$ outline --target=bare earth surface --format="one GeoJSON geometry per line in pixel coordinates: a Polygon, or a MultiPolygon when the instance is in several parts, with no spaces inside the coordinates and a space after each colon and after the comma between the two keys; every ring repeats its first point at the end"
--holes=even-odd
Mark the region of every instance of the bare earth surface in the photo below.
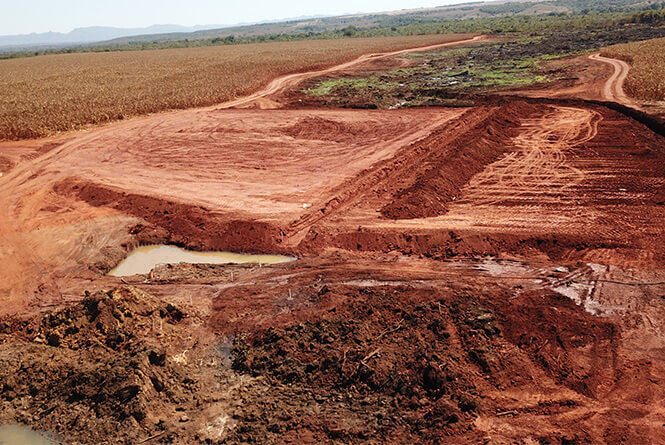
{"type": "MultiPolygon", "coordinates": [[[[557,98],[573,97],[630,103],[621,87],[627,68],[610,59],[584,59],[579,80],[554,91],[527,92],[539,100],[504,99],[491,106],[449,109],[434,108],[384,111],[282,108],[275,94],[321,72],[290,76],[249,97],[219,106],[140,118],[56,140],[1,144],[0,149],[7,160],[0,182],[0,314],[0,374],[6,383],[1,392],[0,418],[56,432],[68,440],[119,443],[155,442],[302,443],[663,443],[665,366],[665,242],[665,139],[629,116],[600,105],[557,98]],[[275,266],[160,266],[147,275],[119,279],[104,274],[140,243],[171,243],[195,249],[296,254],[300,260],[275,266]],[[58,394],[51,378],[75,388],[58,394]],[[92,380],[75,372],[107,382],[100,393],[92,380]]],[[[369,58],[329,70],[348,70],[369,58]]]]}
{"type": "Polygon", "coordinates": [[[607,58],[599,55],[600,54],[594,54],[589,57],[590,59],[600,61],[612,65],[614,72],[612,76],[608,80],[603,90],[603,99],[628,105],[634,104],[626,94],[623,89],[623,85],[630,69],[630,66],[625,62],[621,60],[607,58]]]}

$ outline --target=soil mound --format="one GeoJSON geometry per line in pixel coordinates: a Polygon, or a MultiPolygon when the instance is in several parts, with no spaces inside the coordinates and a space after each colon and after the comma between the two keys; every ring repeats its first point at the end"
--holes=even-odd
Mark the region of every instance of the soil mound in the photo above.
{"type": "MultiPolygon", "coordinates": [[[[616,344],[620,333],[612,323],[599,321],[565,298],[542,293],[515,297],[506,305],[507,296],[491,286],[476,287],[469,281],[468,292],[451,292],[440,287],[423,289],[407,285],[366,286],[323,284],[318,290],[319,298],[331,302],[332,308],[306,321],[288,323],[236,337],[233,366],[237,371],[266,379],[269,383],[268,398],[281,401],[261,414],[250,430],[239,429],[234,437],[242,441],[289,444],[289,439],[310,443],[321,441],[400,443],[482,443],[484,438],[473,426],[479,418],[500,417],[524,409],[533,412],[573,410],[612,385],[616,377],[616,344]],[[541,405],[525,408],[520,401],[487,396],[505,391],[538,393],[544,389],[535,383],[550,377],[567,396],[542,396],[541,405]],[[482,288],[485,296],[473,293],[482,288]]],[[[530,431],[539,443],[592,443],[600,438],[559,425],[555,431],[530,431]]]]}
{"type": "Polygon", "coordinates": [[[393,219],[407,219],[439,216],[447,212],[449,202],[459,198],[461,194],[461,187],[469,181],[472,177],[512,148],[511,139],[516,136],[523,119],[542,108],[519,101],[515,101],[498,108],[485,119],[471,127],[460,136],[452,140],[448,140],[444,137],[432,137],[423,142],[424,155],[415,160],[411,168],[407,168],[409,175],[399,175],[398,181],[403,185],[393,193],[393,201],[381,208],[382,216],[393,219]]]}
{"type": "Polygon", "coordinates": [[[368,124],[358,123],[350,123],[340,122],[318,117],[307,117],[300,120],[295,124],[282,129],[282,133],[297,139],[324,140],[338,142],[353,141],[366,136],[370,134],[371,128],[368,124]]]}
{"type": "MultiPolygon", "coordinates": [[[[337,440],[353,443],[365,441],[418,443],[437,442],[466,430],[481,409],[478,391],[467,363],[455,359],[458,352],[450,333],[456,331],[445,301],[435,301],[412,289],[369,288],[360,290],[338,286],[324,286],[318,291],[322,298],[347,300],[348,304],[341,304],[329,316],[279,328],[272,328],[236,341],[234,370],[268,378],[273,389],[291,385],[312,393],[327,414],[316,418],[294,418],[280,425],[280,431],[287,435],[308,430],[319,441],[337,440]],[[405,299],[396,302],[395,292],[405,299]]],[[[487,330],[491,338],[501,330],[493,326],[487,330]]],[[[262,440],[284,442],[273,435],[267,435],[262,440]]],[[[262,427],[258,424],[252,432],[256,435],[262,427]]],[[[302,400],[308,396],[301,394],[296,397],[302,400]]]]}
{"type": "Polygon", "coordinates": [[[258,221],[244,221],[211,212],[204,207],[163,200],[158,198],[119,191],[88,182],[79,182],[75,180],[65,180],[55,185],[54,190],[62,195],[73,196],[95,207],[109,207],[143,219],[149,225],[140,225],[133,230],[138,242],[160,242],[182,246],[197,250],[226,250],[261,253],[270,252],[280,253],[281,232],[279,228],[273,225],[258,221]]]}
{"type": "Polygon", "coordinates": [[[18,422],[57,433],[70,440],[74,439],[87,443],[107,443],[111,437],[115,443],[135,443],[147,433],[168,436],[177,423],[169,414],[195,405],[201,389],[190,369],[169,357],[163,344],[168,344],[172,336],[181,335],[186,316],[181,310],[133,288],[121,288],[88,296],[78,304],[31,319],[4,319],[0,324],[0,420],[13,423],[18,422]]]}

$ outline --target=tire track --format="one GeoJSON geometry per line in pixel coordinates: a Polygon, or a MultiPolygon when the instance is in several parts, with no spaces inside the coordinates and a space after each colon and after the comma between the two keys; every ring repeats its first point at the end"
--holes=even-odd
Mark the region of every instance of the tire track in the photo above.
{"type": "Polygon", "coordinates": [[[623,86],[626,79],[629,73],[630,68],[629,64],[621,60],[603,57],[599,54],[594,54],[589,57],[589,59],[611,65],[614,69],[614,72],[606,82],[604,86],[602,94],[604,100],[615,102],[634,108],[640,108],[625,92],[623,86]]]}
{"type": "Polygon", "coordinates": [[[598,131],[598,123],[603,119],[597,112],[586,109],[567,107],[554,107],[553,111],[539,118],[527,120],[523,125],[524,131],[513,140],[515,150],[489,166],[482,172],[474,177],[464,189],[459,204],[465,204],[486,206],[517,201],[545,200],[548,195],[556,199],[570,189],[580,184],[584,179],[584,173],[567,163],[566,152],[594,138],[598,131]]]}

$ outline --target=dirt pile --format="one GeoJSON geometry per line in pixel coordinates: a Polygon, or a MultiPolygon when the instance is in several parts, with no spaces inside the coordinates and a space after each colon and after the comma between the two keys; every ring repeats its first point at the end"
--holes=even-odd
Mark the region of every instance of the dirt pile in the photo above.
{"type": "Polygon", "coordinates": [[[167,200],[115,190],[94,183],[66,180],[55,185],[54,189],[57,193],[67,196],[73,196],[95,207],[109,207],[146,220],[147,225],[137,225],[132,231],[138,243],[161,243],[177,245],[199,250],[226,250],[263,253],[268,252],[280,252],[281,232],[278,227],[264,222],[252,221],[230,220],[201,206],[195,206],[167,200]]]}
{"type": "Polygon", "coordinates": [[[88,296],[81,303],[31,319],[4,319],[0,323],[0,420],[11,423],[19,422],[58,434],[70,442],[96,443],[136,443],[147,436],[158,435],[164,438],[180,436],[185,412],[194,409],[212,393],[202,386],[196,376],[201,373],[185,362],[176,360],[167,347],[179,336],[187,335],[189,324],[184,313],[173,305],[166,304],[134,288],[122,288],[88,296]]]}
{"type": "MultiPolygon", "coordinates": [[[[151,438],[157,443],[315,443],[319,442],[480,443],[486,435],[474,425],[482,418],[502,418],[506,412],[542,413],[577,409],[602,392],[617,377],[615,347],[619,333],[612,323],[599,321],[565,298],[539,293],[516,295],[485,283],[466,282],[464,291],[457,286],[393,284],[385,277],[384,281],[357,280],[368,272],[302,268],[301,272],[279,268],[265,273],[278,274],[291,287],[294,304],[312,292],[315,304],[298,316],[285,314],[273,327],[237,323],[233,334],[222,334],[212,348],[198,342],[195,316],[130,286],[87,296],[82,302],[37,317],[3,319],[0,324],[0,421],[23,423],[61,435],[71,443],[136,443],[151,438]],[[499,394],[503,391],[543,391],[538,407],[525,407],[499,394]],[[571,392],[564,400],[551,400],[540,384],[544,375],[571,392]],[[310,273],[320,277],[313,288],[310,273]],[[558,320],[554,331],[550,320],[558,320]]],[[[282,287],[265,287],[262,303],[250,310],[253,301],[245,284],[236,289],[237,318],[246,311],[270,314],[284,292],[282,287]]],[[[543,443],[582,443],[598,439],[594,435],[579,436],[569,427],[533,433],[543,443]]],[[[235,317],[216,303],[212,326],[221,326],[235,317]]],[[[227,282],[224,270],[206,268],[207,280],[227,282]]]]}
{"type": "MultiPolygon", "coordinates": [[[[504,304],[510,296],[484,285],[485,295],[446,290],[441,287],[423,289],[407,285],[350,286],[325,284],[317,292],[338,304],[307,321],[283,325],[236,337],[233,369],[269,381],[268,399],[281,401],[262,410],[256,421],[235,431],[235,438],[262,443],[319,442],[337,441],[353,443],[481,443],[484,435],[474,426],[480,418],[502,418],[514,408],[536,412],[573,410],[610,383],[615,376],[613,356],[617,335],[614,325],[598,321],[567,300],[547,295],[516,297],[509,305],[504,304]],[[519,408],[520,402],[498,395],[503,391],[510,393],[544,391],[540,406],[519,408]],[[557,401],[545,395],[548,390],[538,384],[547,375],[571,391],[567,399],[557,401]],[[559,323],[553,332],[550,322],[554,314],[559,323]]],[[[599,438],[566,426],[554,431],[532,431],[532,439],[545,443],[590,443],[599,438]]]]}
{"type": "MultiPolygon", "coordinates": [[[[315,402],[326,415],[314,417],[296,417],[282,423],[276,432],[288,435],[306,431],[317,440],[337,440],[345,442],[374,441],[445,441],[446,437],[466,431],[481,408],[477,390],[464,360],[460,361],[460,351],[451,337],[452,318],[445,301],[435,301],[412,289],[356,289],[325,285],[318,293],[343,295],[349,304],[340,304],[322,318],[280,328],[272,328],[236,342],[234,368],[252,375],[267,377],[271,382],[271,387],[281,391],[282,386],[304,388],[304,393],[297,396],[306,407],[315,402]],[[396,301],[396,294],[410,301],[396,301]]],[[[250,437],[260,440],[281,441],[274,435],[250,437]]],[[[262,427],[258,424],[251,434],[258,434],[262,427]]],[[[495,335],[498,329],[488,329],[489,335],[495,335]]]]}
{"type": "Polygon", "coordinates": [[[523,102],[516,101],[498,108],[489,116],[469,129],[459,137],[451,140],[443,135],[433,135],[422,142],[418,159],[401,171],[398,178],[392,178],[394,182],[401,184],[400,188],[393,192],[393,201],[381,208],[381,214],[385,217],[395,219],[423,218],[442,215],[447,211],[449,202],[460,198],[462,186],[468,182],[473,176],[512,148],[510,140],[519,133],[519,128],[523,119],[542,109],[523,102]]]}
{"type": "Polygon", "coordinates": [[[363,123],[348,123],[335,121],[319,117],[307,117],[300,120],[295,124],[282,129],[282,133],[297,139],[321,140],[338,142],[355,141],[359,138],[365,138],[370,136],[371,128],[363,123]]]}

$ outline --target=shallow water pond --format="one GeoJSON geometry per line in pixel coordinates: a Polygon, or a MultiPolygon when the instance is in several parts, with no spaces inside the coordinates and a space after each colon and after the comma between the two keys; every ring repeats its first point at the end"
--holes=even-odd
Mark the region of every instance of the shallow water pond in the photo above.
{"type": "Polygon", "coordinates": [[[162,264],[176,264],[180,263],[201,264],[252,263],[273,264],[287,262],[295,260],[293,257],[280,255],[253,255],[228,252],[200,252],[190,251],[173,246],[165,245],[152,245],[139,247],[129,254],[127,258],[110,271],[108,275],[120,277],[148,273],[156,266],[162,264]]]}
{"type": "Polygon", "coordinates": [[[0,426],[0,445],[56,445],[60,443],[49,439],[38,432],[26,426],[16,425],[6,425],[4,426],[0,426]]]}

